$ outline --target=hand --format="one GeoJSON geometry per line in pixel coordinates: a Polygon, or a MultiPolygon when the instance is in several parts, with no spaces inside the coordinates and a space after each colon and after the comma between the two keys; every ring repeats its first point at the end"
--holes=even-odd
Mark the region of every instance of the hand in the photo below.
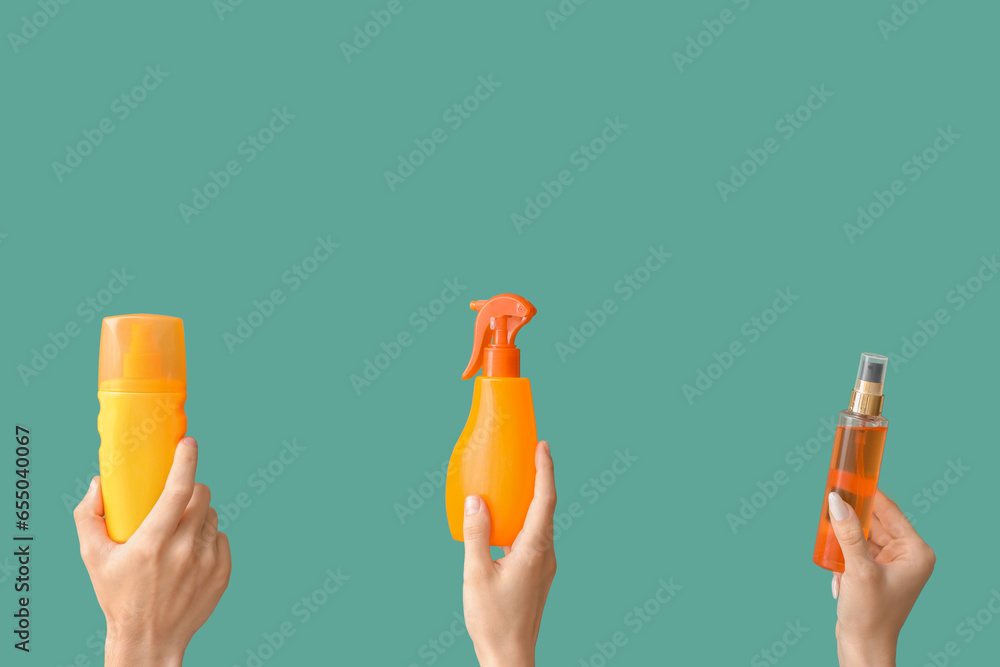
{"type": "Polygon", "coordinates": [[[531,667],[535,664],[534,653],[545,601],[556,570],[553,542],[553,516],[556,504],[556,494],[553,465],[548,444],[543,441],[538,444],[535,454],[535,481],[534,494],[523,527],[512,546],[503,548],[505,556],[497,561],[492,560],[489,543],[491,520],[487,506],[479,496],[469,496],[465,502],[464,532],[465,554],[463,597],[466,625],[480,663],[485,667],[531,667]]]}
{"type": "Polygon", "coordinates": [[[831,522],[845,558],[845,572],[834,574],[832,584],[833,596],[838,600],[836,633],[841,666],[895,665],[896,643],[901,629],[910,611],[931,574],[935,563],[935,553],[919,536],[900,509],[881,492],[877,490],[868,541],[864,537],[861,524],[854,510],[835,493],[831,493],[829,499],[831,522]]]}
{"type": "Polygon", "coordinates": [[[226,535],[218,531],[218,514],[210,506],[210,493],[207,486],[195,483],[198,449],[195,439],[185,436],[177,446],[171,470],[160,498],[134,535],[123,545],[110,540],[106,528],[100,478],[95,476],[87,493],[74,512],[81,548],[81,554],[107,622],[105,661],[106,666],[179,666],[190,639],[211,615],[228,584],[231,570],[230,546],[226,535]]]}

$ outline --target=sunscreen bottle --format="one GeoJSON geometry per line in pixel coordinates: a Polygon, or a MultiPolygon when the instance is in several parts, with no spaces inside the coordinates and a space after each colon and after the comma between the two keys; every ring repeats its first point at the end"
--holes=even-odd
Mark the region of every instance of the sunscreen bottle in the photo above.
{"type": "Polygon", "coordinates": [[[849,409],[840,412],[834,442],[831,462],[813,558],[820,567],[837,572],[843,572],[845,567],[842,551],[830,523],[828,501],[829,492],[838,493],[845,502],[853,507],[860,520],[866,540],[868,538],[876,490],[887,432],[888,422],[881,414],[883,399],[883,387],[888,359],[882,355],[863,353],[854,390],[851,395],[849,409]]]}
{"type": "Polygon", "coordinates": [[[184,410],[186,395],[186,375],[183,324],[179,318],[156,315],[140,314],[109,317],[103,319],[100,345],[98,398],[100,405],[98,428],[101,438],[99,457],[105,516],[109,538],[122,544],[135,532],[159,498],[171,467],[176,446],[186,432],[187,420],[184,410]]]}
{"type": "Polygon", "coordinates": [[[472,357],[461,379],[471,379],[481,367],[483,374],[475,378],[471,410],[464,428],[455,446],[449,463],[446,486],[446,510],[451,533],[455,540],[463,541],[464,499],[470,495],[480,495],[487,505],[491,518],[490,546],[510,546],[520,531],[533,497],[537,436],[529,379],[520,377],[520,350],[514,345],[516,333],[536,314],[536,310],[525,298],[512,294],[500,294],[488,300],[471,302],[470,308],[477,311],[472,357]]]}

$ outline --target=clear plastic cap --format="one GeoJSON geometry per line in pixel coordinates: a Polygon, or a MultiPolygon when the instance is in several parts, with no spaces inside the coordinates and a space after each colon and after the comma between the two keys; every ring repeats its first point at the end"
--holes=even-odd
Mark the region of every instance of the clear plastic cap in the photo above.
{"type": "Polygon", "coordinates": [[[179,318],[159,315],[137,314],[103,318],[99,362],[99,391],[134,392],[161,392],[165,393],[186,392],[186,368],[183,323],[179,318]]]}
{"type": "MultiPolygon", "coordinates": [[[[884,383],[888,362],[888,358],[882,355],[870,353],[862,353],[857,378],[858,382],[865,382],[879,384],[884,383]]],[[[881,390],[877,393],[881,394],[881,390]]]]}

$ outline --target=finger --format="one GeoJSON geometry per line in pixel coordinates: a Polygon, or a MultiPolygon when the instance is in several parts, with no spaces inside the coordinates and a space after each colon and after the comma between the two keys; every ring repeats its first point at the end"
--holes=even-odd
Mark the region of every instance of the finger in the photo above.
{"type": "Polygon", "coordinates": [[[466,579],[475,574],[489,571],[493,563],[490,552],[489,540],[491,528],[491,518],[485,502],[479,496],[473,495],[466,498],[463,531],[463,537],[465,544],[465,558],[464,569],[466,579]]]}
{"type": "Polygon", "coordinates": [[[217,540],[219,520],[217,512],[214,508],[209,507],[204,523],[201,530],[201,539],[208,544],[217,545],[217,540]]]}
{"type": "Polygon", "coordinates": [[[870,544],[879,548],[884,548],[892,538],[888,531],[878,517],[873,515],[870,523],[868,540],[870,544]]]}
{"type": "Polygon", "coordinates": [[[874,504],[874,513],[891,536],[896,538],[913,537],[919,537],[912,525],[898,506],[877,489],[874,504]]]}
{"type": "Polygon", "coordinates": [[[93,478],[89,489],[74,511],[74,517],[78,532],[82,557],[86,562],[93,554],[114,543],[108,536],[104,516],[104,506],[100,476],[93,478]]]}
{"type": "Polygon", "coordinates": [[[552,546],[553,539],[553,517],[557,499],[554,475],[554,467],[548,443],[543,441],[537,445],[535,459],[535,477],[534,494],[527,513],[523,527],[518,537],[518,543],[543,552],[552,546]]]}
{"type": "Polygon", "coordinates": [[[510,554],[512,547],[510,546],[504,546],[500,548],[503,550],[505,556],[507,556],[510,554]]]}
{"type": "Polygon", "coordinates": [[[210,507],[211,495],[209,488],[205,484],[196,483],[190,500],[178,527],[177,534],[186,538],[193,539],[201,533],[210,507]]]}
{"type": "Polygon", "coordinates": [[[175,450],[173,463],[161,495],[137,532],[153,536],[172,536],[176,531],[186,508],[192,497],[195,487],[195,474],[198,456],[198,447],[194,438],[185,437],[178,444],[175,450]]]}
{"type": "Polygon", "coordinates": [[[883,563],[890,563],[913,552],[911,545],[905,541],[896,540],[889,543],[886,547],[882,548],[876,558],[876,562],[883,563]]]}
{"type": "Polygon", "coordinates": [[[226,533],[218,532],[216,538],[216,551],[218,555],[218,562],[224,576],[223,589],[227,588],[230,579],[232,567],[231,552],[230,544],[226,533]]]}
{"type": "Polygon", "coordinates": [[[858,566],[866,562],[873,562],[861,524],[853,508],[844,502],[837,493],[831,492],[828,497],[829,511],[832,527],[841,547],[845,560],[845,567],[850,568],[858,566]]]}

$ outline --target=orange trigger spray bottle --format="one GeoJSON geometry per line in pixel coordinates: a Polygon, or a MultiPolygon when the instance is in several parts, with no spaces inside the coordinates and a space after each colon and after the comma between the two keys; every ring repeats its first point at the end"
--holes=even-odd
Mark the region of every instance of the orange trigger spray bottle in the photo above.
{"type": "Polygon", "coordinates": [[[536,310],[525,298],[512,294],[500,294],[488,300],[471,302],[470,308],[477,311],[472,357],[461,379],[471,379],[481,367],[483,374],[475,379],[471,410],[465,426],[455,446],[449,463],[446,486],[446,510],[451,533],[455,540],[463,541],[464,499],[474,494],[481,496],[489,509],[491,520],[490,544],[494,546],[510,546],[521,529],[533,496],[535,470],[534,459],[537,442],[536,427],[529,379],[520,377],[520,351],[514,344],[517,332],[536,314],[536,310]]]}
{"type": "Polygon", "coordinates": [[[138,528],[160,496],[173,461],[176,446],[186,432],[187,420],[184,410],[186,395],[186,368],[182,319],[173,317],[141,314],[109,317],[103,319],[100,345],[98,397],[100,405],[98,428],[101,438],[99,456],[105,519],[109,538],[123,544],[138,528]]]}

